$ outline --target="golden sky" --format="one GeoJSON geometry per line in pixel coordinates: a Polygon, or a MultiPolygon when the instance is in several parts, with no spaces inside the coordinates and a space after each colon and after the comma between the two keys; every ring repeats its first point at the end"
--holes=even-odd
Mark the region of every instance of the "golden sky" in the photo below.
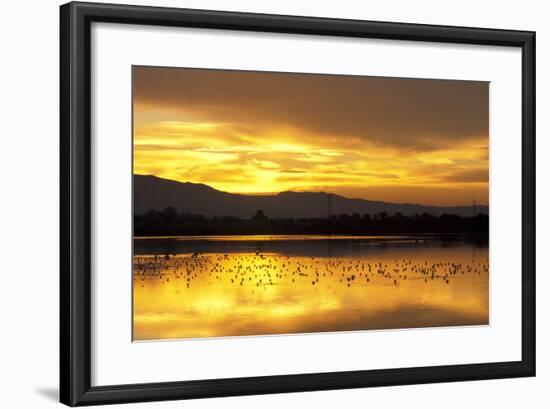
{"type": "Polygon", "coordinates": [[[254,72],[242,71],[145,67],[133,67],[134,151],[134,174],[146,174],[186,182],[203,183],[222,191],[249,194],[277,193],[283,191],[322,191],[371,200],[438,205],[470,205],[474,199],[479,204],[488,204],[488,82],[254,72]]]}

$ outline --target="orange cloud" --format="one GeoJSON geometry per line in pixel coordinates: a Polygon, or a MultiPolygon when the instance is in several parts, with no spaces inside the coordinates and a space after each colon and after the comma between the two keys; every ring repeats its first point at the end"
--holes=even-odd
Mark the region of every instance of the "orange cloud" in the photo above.
{"type": "Polygon", "coordinates": [[[488,203],[488,88],[486,83],[457,81],[387,79],[363,77],[290,75],[284,74],[134,67],[134,174],[151,174],[170,179],[207,184],[217,189],[236,193],[259,194],[290,190],[327,191],[365,199],[445,205],[469,204],[473,198],[480,203],[488,203]]]}

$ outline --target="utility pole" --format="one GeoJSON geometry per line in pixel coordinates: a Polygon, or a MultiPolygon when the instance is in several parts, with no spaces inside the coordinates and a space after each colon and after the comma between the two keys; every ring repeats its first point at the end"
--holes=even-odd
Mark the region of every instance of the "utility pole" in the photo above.
{"type": "Polygon", "coordinates": [[[476,211],[476,202],[474,198],[472,207],[473,213],[473,217],[475,217],[477,212],[476,211]]]}

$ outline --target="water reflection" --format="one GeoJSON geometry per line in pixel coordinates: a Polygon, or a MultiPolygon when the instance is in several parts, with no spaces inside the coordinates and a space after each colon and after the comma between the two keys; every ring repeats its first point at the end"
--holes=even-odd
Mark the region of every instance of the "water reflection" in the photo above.
{"type": "Polygon", "coordinates": [[[399,236],[375,237],[327,237],[319,236],[297,237],[239,237],[230,238],[182,238],[136,239],[134,243],[134,340],[271,334],[462,325],[488,324],[488,247],[485,239],[399,236]]]}

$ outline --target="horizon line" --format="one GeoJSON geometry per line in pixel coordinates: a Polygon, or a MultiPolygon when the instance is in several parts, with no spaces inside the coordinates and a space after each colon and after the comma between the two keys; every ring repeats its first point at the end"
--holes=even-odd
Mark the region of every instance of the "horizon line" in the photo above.
{"type": "MultiPolygon", "coordinates": [[[[205,183],[199,182],[181,181],[151,174],[146,174],[132,173],[133,176],[139,176],[152,177],[177,183],[185,184],[202,185],[222,193],[244,196],[260,196],[265,197],[276,196],[285,193],[314,193],[337,196],[350,200],[362,200],[366,201],[400,205],[407,205],[442,208],[465,207],[473,207],[473,204],[441,205],[425,204],[409,202],[393,202],[385,200],[375,200],[356,197],[350,197],[335,193],[323,191],[298,191],[288,190],[277,192],[246,193],[230,192],[218,189],[205,183]]],[[[479,203],[476,202],[475,206],[489,207],[489,204],[479,203]]]]}

